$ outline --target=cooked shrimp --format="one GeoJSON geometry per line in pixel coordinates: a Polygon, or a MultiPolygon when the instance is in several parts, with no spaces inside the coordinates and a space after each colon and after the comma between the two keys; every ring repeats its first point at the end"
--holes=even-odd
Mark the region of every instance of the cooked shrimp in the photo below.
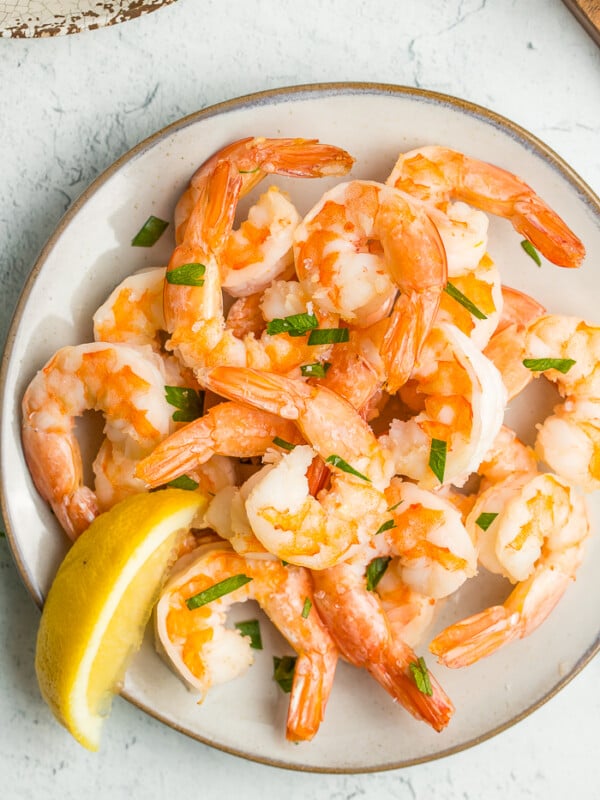
{"type": "Polygon", "coordinates": [[[527,325],[546,312],[545,308],[531,297],[510,287],[502,286],[503,312],[496,330],[483,351],[485,356],[491,360],[500,372],[507,394],[507,399],[510,400],[520,393],[532,380],[532,372],[523,365],[527,325]]]}
{"type": "Polygon", "coordinates": [[[238,402],[223,402],[214,406],[203,416],[189,423],[163,440],[152,452],[136,465],[136,474],[146,487],[156,487],[197,469],[215,455],[243,458],[262,456],[278,437],[291,445],[301,443],[302,439],[295,424],[276,415],[238,402]]]}
{"type": "Polygon", "coordinates": [[[478,499],[470,516],[475,521],[482,512],[496,515],[484,534],[495,546],[485,546],[486,552],[493,554],[493,559],[486,560],[487,568],[494,567],[516,585],[503,605],[494,606],[448,627],[431,641],[430,650],[448,667],[467,666],[514,640],[529,635],[545,620],[561,598],[575,575],[583,557],[584,543],[589,534],[589,523],[584,499],[568,482],[550,473],[531,476],[524,474],[513,476],[485,491],[478,499]]]}
{"type": "Polygon", "coordinates": [[[378,415],[377,405],[386,379],[385,368],[381,354],[381,349],[385,335],[387,324],[386,319],[367,328],[350,329],[348,342],[336,344],[328,360],[328,368],[320,383],[344,398],[368,420],[378,415]]]}
{"type": "Polygon", "coordinates": [[[212,155],[194,173],[189,186],[178,201],[175,211],[176,243],[181,243],[184,239],[186,225],[198,200],[199,194],[203,191],[206,178],[212,173],[219,162],[226,161],[232,165],[242,179],[241,193],[246,196],[267,174],[304,178],[314,178],[345,175],[351,168],[355,160],[345,151],[335,146],[319,143],[317,139],[247,137],[229,144],[212,155]]]}
{"type": "Polygon", "coordinates": [[[490,338],[498,322],[502,308],[501,284],[499,271],[487,252],[489,219],[486,214],[461,202],[447,204],[444,212],[431,204],[424,204],[427,212],[439,232],[447,257],[448,286],[441,296],[436,321],[448,321],[454,324],[467,335],[482,349],[490,338]],[[476,313],[467,308],[450,293],[456,288],[476,309],[476,313]]]}
{"type": "Polygon", "coordinates": [[[165,383],[171,386],[198,388],[191,371],[184,368],[174,356],[168,355],[164,349],[166,326],[163,311],[163,298],[166,267],[154,267],[137,272],[124,279],[111,293],[107,299],[97,310],[93,316],[94,341],[115,342],[142,348],[148,347],[161,356],[165,373],[165,383]]]}
{"type": "Polygon", "coordinates": [[[244,558],[223,544],[218,546],[210,546],[194,551],[177,564],[162,593],[156,608],[156,630],[164,652],[185,683],[200,693],[202,699],[213,685],[231,680],[244,672],[253,660],[248,637],[238,631],[225,626],[226,616],[232,605],[251,599],[257,601],[297,654],[288,712],[286,732],[287,738],[293,741],[311,740],[317,732],[324,715],[334,676],[338,656],[336,648],[313,603],[313,586],[309,572],[301,568],[282,565],[279,560],[244,558]],[[220,582],[240,575],[251,580],[227,594],[197,608],[192,608],[185,602],[220,582]]]}
{"type": "Polygon", "coordinates": [[[572,482],[587,492],[595,491],[600,488],[600,399],[593,400],[570,398],[555,408],[554,413],[545,420],[538,428],[535,447],[540,459],[546,463],[551,469],[572,482]]]}
{"type": "Polygon", "coordinates": [[[496,330],[500,320],[503,306],[503,298],[500,273],[496,265],[486,253],[474,269],[454,276],[449,273],[449,283],[441,298],[436,322],[450,322],[471,339],[478,349],[483,350],[496,330]]]}
{"type": "Polygon", "coordinates": [[[489,449],[502,423],[505,404],[505,393],[499,373],[490,361],[484,357],[468,338],[453,325],[443,323],[431,329],[411,379],[402,392],[410,392],[411,401],[421,404],[421,410],[409,420],[393,419],[387,434],[380,437],[381,444],[390,450],[394,458],[396,473],[415,479],[422,488],[433,488],[445,483],[463,484],[471,472],[476,471],[482,458],[489,449]],[[443,473],[442,480],[432,469],[434,454],[434,440],[445,452],[437,471],[443,473]]]}
{"type": "Polygon", "coordinates": [[[227,240],[220,258],[222,289],[232,296],[240,297],[262,291],[269,286],[272,281],[283,275],[294,273],[294,264],[292,246],[293,234],[301,218],[291,201],[276,186],[271,186],[250,209],[247,218],[237,230],[233,230],[227,240]]]}
{"type": "Polygon", "coordinates": [[[588,491],[600,488],[600,327],[594,326],[578,318],[556,315],[547,315],[538,318],[527,327],[524,358],[534,360],[531,368],[536,376],[541,374],[557,385],[559,392],[565,399],[539,427],[536,442],[536,453],[552,470],[588,491]],[[550,364],[535,361],[538,359],[550,359],[550,364]],[[543,368],[555,363],[562,368],[543,368]]]}
{"type": "Polygon", "coordinates": [[[375,588],[378,595],[393,638],[397,638],[413,649],[421,644],[434,620],[439,604],[435,599],[414,591],[403,582],[393,568],[389,567],[375,588]]]}
{"type": "Polygon", "coordinates": [[[391,185],[438,207],[443,207],[451,199],[464,201],[486,212],[508,219],[516,230],[530,241],[547,259],[560,266],[569,267],[579,267],[585,255],[585,247],[565,223],[529,186],[516,176],[494,165],[471,158],[461,153],[439,146],[425,146],[400,155],[387,181],[391,185]]]}
{"type": "Polygon", "coordinates": [[[149,453],[157,443],[169,433],[172,420],[172,408],[165,399],[165,383],[161,360],[134,348],[118,344],[93,343],[61,348],[33,379],[26,390],[22,403],[22,437],[26,460],[37,490],[51,505],[61,525],[73,540],[86,529],[100,510],[95,493],[83,484],[83,473],[79,445],[74,434],[75,419],[89,409],[102,411],[105,418],[105,434],[125,457],[125,472],[119,478],[127,485],[133,462],[149,453]]]}
{"type": "Polygon", "coordinates": [[[373,544],[379,556],[392,556],[394,569],[404,584],[414,591],[429,598],[440,599],[451,594],[459,588],[466,579],[476,574],[477,553],[458,511],[449,501],[433,493],[419,488],[413,484],[394,478],[385,493],[390,510],[388,515],[393,524],[377,536],[373,544]]]}
{"type": "Polygon", "coordinates": [[[368,563],[363,556],[350,562],[339,564],[331,568],[313,573],[315,588],[314,598],[318,609],[342,656],[354,666],[366,669],[390,695],[417,719],[424,721],[440,732],[449,722],[454,710],[452,703],[431,673],[427,671],[431,694],[419,688],[413,672],[419,665],[418,657],[409,645],[398,635],[399,626],[395,629],[391,626],[378,593],[367,589],[365,571],[368,563]]]}
{"type": "MultiPolygon", "coordinates": [[[[175,249],[168,265],[164,297],[166,322],[171,335],[166,349],[173,350],[184,364],[193,369],[220,364],[249,365],[286,372],[321,355],[326,356],[332,345],[308,346],[307,336],[290,336],[287,332],[271,335],[265,332],[258,340],[252,333],[237,339],[232,329],[227,328],[224,317],[220,270],[220,257],[228,237],[242,186],[242,177],[225,161],[218,164],[214,172],[206,178],[203,189],[185,228],[185,237],[175,249]]],[[[337,322],[316,311],[317,322],[324,327],[333,327],[337,322]]]]}
{"type": "Polygon", "coordinates": [[[283,455],[277,464],[265,466],[255,478],[245,501],[245,510],[252,531],[266,549],[284,561],[317,570],[324,569],[350,557],[374,535],[385,519],[386,504],[384,495],[365,480],[353,476],[333,466],[330,486],[320,491],[316,497],[312,497],[306,473],[316,454],[312,448],[305,445],[283,455]]]}
{"type": "Polygon", "coordinates": [[[227,313],[226,320],[226,327],[230,329],[236,338],[241,339],[253,333],[256,338],[260,337],[266,328],[266,322],[260,306],[263,296],[263,292],[258,292],[254,294],[239,298],[232,304],[227,313]]]}
{"type": "Polygon", "coordinates": [[[349,403],[334,392],[321,385],[310,385],[300,379],[291,379],[283,376],[252,369],[222,366],[199,371],[198,376],[203,386],[223,396],[278,415],[297,424],[305,439],[325,461],[342,462],[365,478],[357,478],[364,483],[370,483],[379,491],[384,491],[393,475],[394,467],[390,455],[377,440],[369,426],[349,403]]]}
{"type": "Polygon", "coordinates": [[[396,388],[406,379],[437,311],[447,277],[446,256],[439,232],[421,206],[400,192],[372,181],[353,181],[340,184],[325,194],[297,228],[294,239],[296,269],[302,284],[317,306],[355,325],[366,327],[385,317],[393,305],[398,289],[400,293],[386,336],[383,355],[387,360],[388,379],[396,388]]]}
{"type": "Polygon", "coordinates": [[[148,345],[158,352],[162,349],[161,333],[166,331],[163,309],[163,292],[166,267],[155,267],[132,274],[124,279],[110,294],[106,300],[93,315],[94,341],[117,342],[133,345],[148,345]]]}
{"type": "Polygon", "coordinates": [[[492,484],[497,484],[515,474],[524,474],[530,476],[537,474],[538,470],[538,464],[534,451],[520,440],[512,429],[504,425],[500,429],[491,447],[476,470],[482,479],[480,490],[487,488],[492,484]]]}
{"type": "Polygon", "coordinates": [[[241,486],[230,486],[222,488],[211,500],[205,512],[204,523],[230,544],[236,552],[243,556],[264,557],[271,557],[272,555],[255,535],[249,521],[245,506],[245,502],[249,493],[261,476],[260,470],[249,477],[241,486]]]}

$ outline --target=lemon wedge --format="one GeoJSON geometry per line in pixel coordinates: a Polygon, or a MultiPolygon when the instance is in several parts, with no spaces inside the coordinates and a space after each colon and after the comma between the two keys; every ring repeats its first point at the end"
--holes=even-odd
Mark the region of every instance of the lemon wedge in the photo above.
{"type": "Polygon", "coordinates": [[[91,750],[98,750],[103,719],[109,714],[112,699],[124,675],[130,657],[140,647],[145,628],[157,599],[180,536],[189,529],[195,516],[206,508],[207,500],[200,493],[171,488],[157,492],[131,496],[98,517],[74,543],[59,568],[43,608],[36,644],[35,666],[41,693],[56,717],[81,744],[91,750]]]}

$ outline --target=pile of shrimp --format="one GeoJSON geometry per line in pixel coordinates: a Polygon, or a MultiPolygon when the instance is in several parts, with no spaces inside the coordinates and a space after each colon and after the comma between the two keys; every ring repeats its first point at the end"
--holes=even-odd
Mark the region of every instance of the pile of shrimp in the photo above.
{"type": "Polygon", "coordinates": [[[417,650],[424,644],[442,602],[482,569],[502,575],[510,586],[505,602],[449,625],[427,644],[444,667],[465,667],[537,629],[559,601],[580,566],[589,529],[585,495],[600,487],[600,328],[580,319],[548,313],[536,300],[506,285],[487,247],[489,214],[505,217],[531,248],[559,267],[579,268],[586,252],[578,238],[533,189],[511,173],[438,145],[400,154],[385,182],[349,179],[336,183],[303,218],[287,194],[271,185],[235,229],[239,201],[267,175],[314,179],[346,176],[355,161],[345,150],[313,140],[249,138],[230,144],[200,165],[174,210],[175,245],[168,264],[136,273],[118,285],[93,317],[95,342],[61,348],[31,381],[23,400],[22,442],[33,481],[72,540],[98,515],[129,494],[175,485],[210,495],[208,507],[185,540],[155,609],[157,646],[183,681],[199,696],[242,673],[253,661],[250,637],[226,620],[233,604],[256,601],[295,652],[285,736],[292,741],[311,740],[322,722],[339,658],[365,671],[411,714],[440,732],[451,720],[454,705],[417,650]],[[526,446],[503,422],[508,402],[541,376],[555,384],[561,399],[551,416],[539,423],[535,447],[526,446]],[[86,487],[74,420],[90,408],[105,414],[104,440],[93,464],[95,485],[86,487]]]}

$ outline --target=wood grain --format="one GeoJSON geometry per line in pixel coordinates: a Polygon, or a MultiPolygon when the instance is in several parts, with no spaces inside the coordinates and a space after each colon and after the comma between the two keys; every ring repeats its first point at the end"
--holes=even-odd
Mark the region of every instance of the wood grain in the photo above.
{"type": "Polygon", "coordinates": [[[564,3],[599,46],[600,44],[600,0],[563,0],[564,3]]]}

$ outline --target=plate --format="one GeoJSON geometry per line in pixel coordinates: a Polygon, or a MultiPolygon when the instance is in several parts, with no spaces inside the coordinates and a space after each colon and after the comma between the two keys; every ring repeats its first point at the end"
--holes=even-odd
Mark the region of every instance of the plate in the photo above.
{"type": "Polygon", "coordinates": [[[25,38],[53,36],[74,33],[104,27],[126,21],[151,12],[176,0],[106,0],[102,3],[95,0],[0,0],[0,36],[7,38],[25,38]]]}
{"type": "MultiPolygon", "coordinates": [[[[19,400],[33,375],[59,346],[91,340],[91,315],[116,284],[135,269],[167,262],[172,244],[167,234],[152,249],[130,248],[129,241],[150,214],[167,219],[196,166],[225,143],[249,135],[317,137],[345,148],[357,158],[353,177],[385,179],[399,152],[424,144],[439,143],[495,163],[522,176],[564,217],[585,243],[589,254],[581,270],[537,267],[519,246],[520,238],[505,220],[491,220],[489,251],[500,266],[505,282],[534,295],[551,311],[597,318],[600,252],[600,203],[583,181],[547,146],[513,123],[485,109],[448,96],[403,87],[367,84],[329,84],[278,90],[244,97],[193,114],[155,134],[116,162],[71,207],[42,252],[25,287],[12,325],[2,367],[2,423],[1,446],[2,506],[10,543],[21,576],[40,606],[66,548],[66,539],[32,486],[21,450],[19,400]]],[[[122,694],[142,709],[171,726],[210,745],[250,759],[299,770],[339,772],[371,771],[415,764],[467,748],[515,723],[547,700],[583,667],[599,649],[600,551],[597,538],[591,538],[580,574],[545,625],[533,634],[462,672],[430,665],[455,704],[457,711],[447,730],[438,735],[394,704],[366,673],[341,663],[323,725],[313,742],[294,746],[283,739],[287,697],[272,680],[272,654],[281,654],[285,643],[264,623],[266,646],[244,676],[211,691],[200,707],[155,653],[150,635],[128,671],[122,694]]],[[[502,599],[509,593],[506,582],[482,575],[468,582],[444,607],[432,635],[444,625],[502,599]]],[[[538,384],[510,408],[510,421],[524,438],[532,440],[535,407],[549,400],[539,396],[538,384]]],[[[307,181],[277,180],[291,194],[301,211],[306,211],[335,180],[307,181]]],[[[591,502],[594,528],[600,519],[598,497],[591,502]]]]}

